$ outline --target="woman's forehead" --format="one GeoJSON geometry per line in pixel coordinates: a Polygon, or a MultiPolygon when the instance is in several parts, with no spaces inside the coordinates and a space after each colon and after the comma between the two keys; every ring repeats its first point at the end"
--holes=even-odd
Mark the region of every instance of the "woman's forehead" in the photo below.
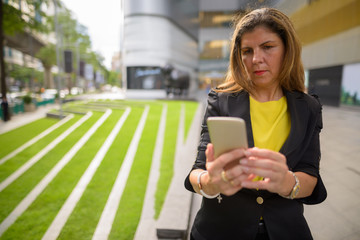
{"type": "Polygon", "coordinates": [[[241,45],[245,45],[250,44],[248,45],[261,44],[270,41],[276,41],[281,40],[277,33],[274,32],[269,28],[265,26],[258,26],[253,29],[242,34],[241,39],[241,45]]]}

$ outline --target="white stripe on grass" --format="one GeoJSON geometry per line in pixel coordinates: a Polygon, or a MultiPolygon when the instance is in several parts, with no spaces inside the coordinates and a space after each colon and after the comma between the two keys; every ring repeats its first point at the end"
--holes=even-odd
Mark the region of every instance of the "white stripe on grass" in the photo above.
{"type": "Polygon", "coordinates": [[[0,165],[2,164],[22,151],[28,147],[35,143],[39,140],[52,132],[67,122],[75,116],[72,114],[70,114],[60,121],[54,125],[49,128],[30,140],[1,159],[0,160],[0,165]]]}
{"type": "Polygon", "coordinates": [[[28,161],[21,167],[2,182],[0,184],[0,192],[4,189],[19,177],[37,162],[45,155],[63,140],[77,128],[83,124],[87,119],[91,117],[92,113],[93,112],[88,112],[88,113],[68,129],[49,144],[44,148],[37,154],[28,161]]]}
{"type": "Polygon", "coordinates": [[[119,120],[94,158],[85,172],[80,179],[70,195],[47,230],[42,239],[47,240],[56,239],[59,235],[62,229],[73,210],[83,194],[87,186],[91,180],[96,171],[98,167],[101,163],[109,149],[122,127],[129,114],[131,110],[130,107],[127,107],[124,113],[119,120]]]}
{"type": "Polygon", "coordinates": [[[113,222],[119,205],[120,200],[126,184],[133,162],[137,149],[145,124],[149,110],[149,106],[147,104],[143,113],[127,152],[122,165],[112,189],[98,224],[92,239],[94,240],[103,239],[107,239],[110,233],[113,222]]]}
{"type": "Polygon", "coordinates": [[[155,212],[155,201],[154,201],[157,183],[159,178],[160,173],[160,165],[162,156],[164,141],[165,130],[166,126],[167,104],[164,104],[159,125],[154,152],[153,151],[152,163],[145,196],[144,203],[142,211],[141,218],[139,222],[134,239],[140,239],[138,240],[146,239],[150,239],[150,237],[156,237],[154,232],[155,226],[155,222],[154,218],[155,212]],[[152,232],[154,236],[149,236],[152,232]]]}
{"type": "MultiPolygon", "coordinates": [[[[83,146],[88,140],[103,123],[108,117],[111,114],[112,110],[107,110],[105,113],[88,131],[69,151],[50,171],[35,187],[17,206],[7,217],[0,225],[0,237],[16,220],[33,202],[56,176],[63,168],[74,156],[83,146]]],[[[93,114],[86,114],[87,118],[93,114]]],[[[77,124],[80,120],[73,125],[77,124]]],[[[84,116],[82,119],[86,118],[84,116]]]]}

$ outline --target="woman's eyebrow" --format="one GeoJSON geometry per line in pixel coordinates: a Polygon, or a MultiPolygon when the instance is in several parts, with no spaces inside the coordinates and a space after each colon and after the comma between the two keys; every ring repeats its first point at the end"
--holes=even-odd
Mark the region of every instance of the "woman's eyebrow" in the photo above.
{"type": "MultiPolygon", "coordinates": [[[[269,43],[274,43],[277,41],[273,40],[269,40],[267,41],[266,41],[260,44],[259,46],[262,46],[269,43]]],[[[240,48],[241,50],[244,49],[253,48],[249,46],[245,46],[240,48]]]]}
{"type": "Polygon", "coordinates": [[[273,43],[277,42],[273,40],[269,40],[267,41],[266,41],[260,44],[260,46],[264,45],[268,43],[273,43]]]}

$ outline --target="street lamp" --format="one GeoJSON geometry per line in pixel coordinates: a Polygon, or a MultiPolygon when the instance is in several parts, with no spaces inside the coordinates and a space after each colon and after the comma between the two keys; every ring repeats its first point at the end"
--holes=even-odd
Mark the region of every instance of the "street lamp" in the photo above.
{"type": "Polygon", "coordinates": [[[60,107],[59,110],[59,116],[60,120],[63,116],[62,105],[61,95],[60,93],[61,87],[61,76],[60,78],[61,70],[60,60],[59,45],[59,29],[57,15],[57,0],[53,0],[54,4],[55,13],[54,18],[55,27],[56,41],[56,60],[58,68],[57,81],[57,86],[59,102],[60,107]]]}

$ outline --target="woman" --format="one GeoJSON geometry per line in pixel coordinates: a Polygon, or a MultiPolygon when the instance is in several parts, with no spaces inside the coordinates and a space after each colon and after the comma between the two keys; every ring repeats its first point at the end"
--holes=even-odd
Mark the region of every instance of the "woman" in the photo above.
{"type": "Polygon", "coordinates": [[[313,239],[303,214],[303,204],[316,204],[325,200],[327,194],[319,173],[320,149],[319,136],[322,126],[322,108],[316,96],[310,96],[304,93],[304,72],[300,57],[301,53],[300,42],[288,17],[276,9],[262,8],[250,12],[238,21],[231,42],[230,64],[225,83],[209,93],[207,110],[204,118],[197,158],[191,171],[185,181],[185,187],[189,190],[203,195],[203,202],[192,227],[191,239],[201,239],[313,239]],[[227,116],[243,118],[246,122],[249,149],[237,149],[221,155],[215,160],[205,120],[211,116],[227,116]]]}

